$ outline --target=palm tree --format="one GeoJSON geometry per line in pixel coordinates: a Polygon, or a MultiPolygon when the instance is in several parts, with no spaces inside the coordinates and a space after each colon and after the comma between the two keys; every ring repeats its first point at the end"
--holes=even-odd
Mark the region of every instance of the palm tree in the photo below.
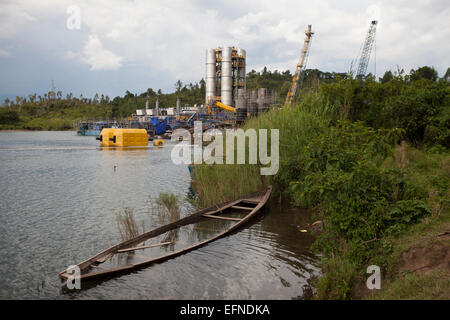
{"type": "Polygon", "coordinates": [[[34,103],[36,98],[36,94],[29,94],[28,96],[31,103],[34,103]]]}

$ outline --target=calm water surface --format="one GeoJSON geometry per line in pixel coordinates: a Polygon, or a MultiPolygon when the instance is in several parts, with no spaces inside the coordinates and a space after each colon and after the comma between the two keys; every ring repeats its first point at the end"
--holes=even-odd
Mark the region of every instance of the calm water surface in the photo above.
{"type": "MultiPolygon", "coordinates": [[[[0,132],[0,299],[247,299],[290,299],[301,298],[308,288],[310,277],[320,275],[316,256],[308,250],[312,240],[309,234],[300,233],[297,226],[310,221],[307,213],[272,204],[257,218],[237,232],[189,253],[155,266],[106,281],[84,284],[81,290],[71,291],[62,286],[57,275],[68,266],[82,261],[120,240],[115,221],[115,212],[126,207],[132,208],[139,222],[143,221],[146,229],[158,226],[158,221],[150,209],[152,201],[161,192],[172,192],[184,198],[189,194],[190,176],[185,165],[174,165],[169,158],[173,145],[169,141],[163,149],[151,148],[140,150],[101,150],[93,137],[79,137],[73,132],[0,132]]],[[[175,237],[183,243],[206,237],[220,222],[212,222],[208,225],[178,231],[175,237]]],[[[185,202],[182,211],[183,216],[194,211],[192,206],[185,202]]],[[[170,246],[156,250],[173,250],[170,246]]]]}

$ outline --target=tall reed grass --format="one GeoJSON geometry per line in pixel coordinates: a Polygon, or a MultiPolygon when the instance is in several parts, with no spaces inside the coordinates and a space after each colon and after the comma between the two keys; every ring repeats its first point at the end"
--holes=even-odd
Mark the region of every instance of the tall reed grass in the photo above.
{"type": "Polygon", "coordinates": [[[159,194],[158,198],[155,200],[156,206],[153,207],[153,211],[156,211],[156,214],[159,218],[161,223],[173,222],[180,218],[180,199],[174,194],[164,192],[159,194]]]}
{"type": "Polygon", "coordinates": [[[328,127],[329,121],[305,110],[300,106],[286,106],[279,110],[274,109],[257,117],[250,119],[245,125],[243,129],[268,129],[270,134],[270,129],[279,129],[280,147],[279,154],[280,165],[278,173],[274,176],[260,176],[260,164],[210,165],[204,164],[195,166],[194,173],[193,187],[198,196],[197,207],[204,207],[234,199],[249,193],[257,191],[270,184],[274,185],[274,193],[282,194],[292,178],[292,171],[301,168],[296,163],[299,158],[299,150],[313,138],[328,127]]]}
{"type": "Polygon", "coordinates": [[[137,222],[136,222],[133,209],[128,207],[124,207],[123,212],[116,213],[116,222],[119,233],[122,241],[125,241],[135,237],[140,234],[137,222]]]}
{"type": "MultiPolygon", "coordinates": [[[[180,219],[181,212],[180,207],[181,201],[176,195],[169,193],[160,193],[158,197],[155,201],[156,206],[153,206],[153,211],[158,219],[158,223],[161,225],[167,224],[176,221],[180,219]]],[[[176,241],[178,238],[179,229],[177,228],[167,232],[161,241],[161,242],[176,241]]]]}
{"type": "MultiPolygon", "coordinates": [[[[180,219],[180,211],[181,201],[176,195],[169,193],[160,193],[158,197],[151,203],[149,217],[151,220],[155,218],[157,219],[156,224],[161,225],[175,221],[180,219]]],[[[145,232],[145,221],[141,219],[140,223],[142,232],[139,229],[139,224],[136,219],[133,208],[125,207],[123,210],[115,214],[116,225],[121,239],[125,241],[135,237],[145,232]]]]}

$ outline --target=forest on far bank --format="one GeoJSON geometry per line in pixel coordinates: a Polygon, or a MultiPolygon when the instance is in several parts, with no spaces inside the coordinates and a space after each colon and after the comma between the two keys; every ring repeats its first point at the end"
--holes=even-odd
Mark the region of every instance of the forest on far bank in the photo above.
{"type": "MultiPolygon", "coordinates": [[[[75,96],[71,93],[64,94],[60,91],[50,91],[42,95],[30,94],[26,97],[17,96],[15,100],[5,99],[0,109],[0,129],[51,130],[64,130],[73,129],[73,121],[89,119],[119,119],[127,117],[134,113],[136,109],[144,109],[147,100],[150,108],[154,108],[157,98],[161,107],[174,107],[178,97],[182,106],[198,104],[203,104],[205,95],[205,82],[203,78],[199,82],[186,84],[179,80],[174,85],[174,91],[170,93],[163,93],[160,89],[156,90],[149,88],[143,93],[133,93],[127,90],[124,95],[111,98],[102,94],[97,94],[93,97],[75,96]]],[[[362,109],[369,109],[371,99],[384,99],[388,95],[393,97],[401,93],[406,88],[423,88],[448,86],[450,79],[450,67],[441,79],[433,67],[424,66],[406,74],[403,70],[391,71],[386,71],[382,77],[377,79],[370,74],[349,92],[347,88],[345,93],[348,99],[352,95],[352,103],[360,104],[362,109]],[[402,91],[389,91],[390,83],[397,83],[401,77],[402,91]],[[365,99],[353,100],[360,95],[360,91],[370,95],[370,99],[365,99]]],[[[252,70],[247,74],[247,90],[266,88],[277,93],[281,104],[283,103],[292,81],[292,75],[289,70],[282,72],[277,70],[271,71],[265,67],[259,72],[252,70]]],[[[307,69],[304,73],[300,92],[296,97],[297,102],[307,96],[316,92],[321,88],[329,88],[331,94],[336,94],[336,98],[343,94],[336,85],[341,81],[350,79],[347,73],[324,72],[317,69],[307,69]]]]}

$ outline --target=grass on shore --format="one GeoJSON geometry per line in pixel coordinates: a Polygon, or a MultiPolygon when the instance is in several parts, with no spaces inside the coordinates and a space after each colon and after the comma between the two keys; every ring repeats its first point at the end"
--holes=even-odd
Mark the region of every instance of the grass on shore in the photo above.
{"type": "Polygon", "coordinates": [[[389,282],[386,288],[379,293],[375,294],[371,299],[384,300],[445,300],[450,300],[450,272],[441,270],[435,270],[429,274],[415,273],[410,273],[389,282]]]}
{"type": "MultiPolygon", "coordinates": [[[[422,201],[430,208],[430,213],[421,218],[417,223],[413,223],[387,235],[378,241],[380,245],[371,251],[375,256],[372,260],[381,267],[384,280],[380,292],[369,292],[365,287],[365,282],[368,276],[365,272],[365,267],[372,263],[367,262],[363,265],[351,265],[351,260],[348,256],[349,250],[341,243],[337,243],[336,247],[342,247],[333,253],[332,257],[326,256],[322,262],[323,270],[323,277],[317,281],[318,293],[316,298],[321,299],[429,299],[448,299],[449,295],[450,275],[449,270],[442,269],[442,265],[436,265],[432,256],[436,254],[434,244],[443,242],[438,235],[450,230],[450,157],[447,153],[437,154],[414,148],[408,148],[403,145],[397,147],[391,156],[387,157],[381,166],[387,168],[401,167],[404,178],[404,182],[412,186],[419,194],[423,195],[422,201]],[[428,267],[426,275],[422,270],[401,271],[407,269],[412,262],[404,259],[403,254],[418,247],[423,252],[428,252],[431,258],[418,257],[412,261],[421,258],[426,260],[422,263],[428,267]]],[[[450,241],[446,240],[446,247],[450,247],[450,241]]]]}
{"type": "MultiPolygon", "coordinates": [[[[384,275],[393,279],[392,285],[396,285],[396,270],[395,261],[401,248],[401,240],[418,230],[429,231],[432,226],[447,217],[449,204],[450,158],[448,153],[435,149],[430,151],[413,148],[404,143],[393,148],[399,132],[395,130],[375,130],[357,122],[334,120],[322,117],[301,106],[293,106],[269,112],[247,122],[244,128],[278,128],[280,132],[280,168],[277,175],[261,179],[258,165],[196,165],[194,188],[203,206],[231,199],[256,190],[267,184],[275,186],[273,196],[288,199],[297,205],[314,209],[316,218],[323,220],[326,232],[317,236],[314,247],[323,253],[323,276],[316,284],[318,291],[316,299],[342,299],[365,298],[354,292],[358,284],[365,283],[367,266],[375,264],[380,266],[384,275]]],[[[387,282],[386,290],[391,286],[387,282]]]]}
{"type": "Polygon", "coordinates": [[[0,130],[31,130],[54,131],[59,131],[74,130],[73,125],[71,120],[56,118],[45,119],[45,118],[31,118],[12,124],[0,124],[0,130]]]}
{"type": "Polygon", "coordinates": [[[254,165],[202,165],[195,168],[194,173],[195,177],[193,181],[193,186],[198,196],[196,204],[199,207],[207,207],[230,200],[238,198],[243,195],[252,193],[263,188],[265,184],[259,173],[259,168],[254,165]]]}
{"type": "Polygon", "coordinates": [[[299,151],[315,135],[325,130],[328,125],[329,121],[317,117],[296,107],[286,107],[280,112],[273,110],[249,120],[242,129],[246,130],[250,128],[261,129],[268,129],[268,141],[270,141],[270,128],[279,129],[280,161],[278,174],[274,176],[260,176],[260,164],[254,165],[210,165],[204,164],[195,166],[193,186],[198,196],[198,207],[204,207],[225,201],[234,199],[246,194],[257,191],[270,184],[274,185],[273,197],[278,197],[286,192],[286,188],[289,184],[292,170],[296,170],[295,163],[299,157],[299,151]]]}

